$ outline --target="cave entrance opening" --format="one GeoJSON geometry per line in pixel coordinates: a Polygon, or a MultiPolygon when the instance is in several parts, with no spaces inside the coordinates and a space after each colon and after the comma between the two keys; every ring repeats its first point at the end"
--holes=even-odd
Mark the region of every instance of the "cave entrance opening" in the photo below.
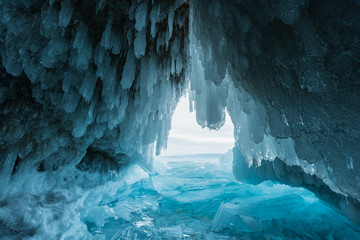
{"type": "Polygon", "coordinates": [[[202,128],[196,121],[196,111],[190,112],[189,99],[187,95],[184,95],[178,103],[172,118],[171,128],[168,139],[167,145],[167,149],[164,150],[161,155],[163,157],[175,156],[194,155],[200,156],[201,155],[220,155],[232,149],[234,145],[234,137],[233,135],[234,127],[228,114],[226,114],[225,124],[218,130],[211,130],[206,127],[202,128]]]}
{"type": "Polygon", "coordinates": [[[149,178],[145,178],[143,185],[147,187],[140,197],[135,198],[137,205],[144,205],[143,200],[155,199],[153,193],[156,197],[155,207],[150,210],[142,211],[142,218],[133,224],[137,226],[136,231],[140,231],[142,227],[148,232],[158,232],[163,236],[186,239],[206,237],[206,239],[216,239],[230,237],[256,239],[260,236],[288,239],[295,236],[301,238],[331,238],[335,239],[341,236],[351,237],[358,233],[358,229],[352,226],[348,219],[320,200],[312,192],[300,187],[294,187],[270,181],[265,181],[256,185],[247,184],[235,181],[233,173],[233,154],[234,140],[233,133],[234,127],[228,114],[223,127],[218,130],[210,130],[199,125],[196,120],[196,112],[190,112],[188,96],[183,96],[178,103],[172,118],[172,126],[168,140],[168,147],[154,162],[154,172],[149,174],[149,178]],[[338,228],[342,231],[332,231],[338,228]],[[151,191],[147,190],[150,184],[151,191]]]}

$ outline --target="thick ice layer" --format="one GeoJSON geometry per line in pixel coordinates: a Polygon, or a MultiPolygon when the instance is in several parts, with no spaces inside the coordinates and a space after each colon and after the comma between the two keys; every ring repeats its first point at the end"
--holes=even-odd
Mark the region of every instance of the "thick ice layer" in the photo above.
{"type": "MultiPolygon", "coordinates": [[[[357,43],[360,33],[359,25],[360,7],[358,1],[334,1],[330,3],[323,1],[225,1],[191,1],[190,51],[192,58],[191,88],[199,123],[210,128],[217,128],[222,125],[225,106],[234,124],[236,143],[248,166],[256,169],[266,161],[273,161],[277,159],[289,167],[298,166],[300,182],[304,183],[303,177],[308,176],[319,178],[324,186],[345,199],[348,195],[357,205],[360,200],[360,130],[359,65],[360,50],[357,43]]],[[[347,201],[336,203],[356,210],[347,201]]],[[[272,177],[254,171],[264,179],[272,177]]],[[[286,182],[288,177],[284,175],[282,180],[286,182]]]]}

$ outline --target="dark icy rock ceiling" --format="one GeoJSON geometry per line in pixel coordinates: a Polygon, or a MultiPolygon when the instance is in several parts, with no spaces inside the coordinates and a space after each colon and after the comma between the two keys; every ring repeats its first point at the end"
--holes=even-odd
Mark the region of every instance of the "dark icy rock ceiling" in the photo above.
{"type": "Polygon", "coordinates": [[[281,181],[291,185],[307,187],[337,206],[353,220],[359,219],[360,185],[360,5],[359,1],[287,0],[262,1],[170,0],[116,1],[48,0],[5,0],[0,2],[0,55],[1,59],[0,106],[0,200],[6,200],[10,188],[22,183],[13,181],[26,172],[57,172],[64,166],[91,172],[120,171],[122,167],[136,161],[150,169],[154,146],[158,154],[166,144],[172,114],[178,100],[190,82],[191,98],[195,103],[199,124],[217,129],[223,124],[226,107],[235,126],[234,175],[246,182],[245,177],[281,181]],[[246,166],[251,173],[247,172],[240,166],[246,166]]]}
{"type": "MultiPolygon", "coordinates": [[[[259,169],[253,173],[263,179],[273,179],[297,186],[308,185],[313,190],[325,195],[331,192],[341,195],[338,200],[343,211],[354,213],[352,219],[360,219],[359,213],[355,214],[354,210],[359,211],[360,189],[360,119],[360,50],[358,41],[360,36],[360,1],[232,1],[192,1],[193,16],[193,32],[199,44],[203,63],[205,79],[210,79],[219,86],[223,78],[228,74],[232,80],[228,91],[227,108],[235,126],[235,140],[248,165],[259,169]]],[[[235,176],[244,181],[244,172],[239,172],[234,168],[235,176]]]]}

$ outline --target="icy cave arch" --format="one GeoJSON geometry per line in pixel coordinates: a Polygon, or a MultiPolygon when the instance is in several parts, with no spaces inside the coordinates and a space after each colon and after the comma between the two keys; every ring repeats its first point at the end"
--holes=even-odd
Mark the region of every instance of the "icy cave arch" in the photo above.
{"type": "MultiPolygon", "coordinates": [[[[36,196],[45,195],[52,190],[74,184],[87,188],[94,188],[101,183],[89,180],[89,174],[100,174],[102,183],[108,181],[113,173],[119,173],[125,166],[136,162],[150,170],[153,152],[159,153],[166,144],[172,114],[178,100],[190,82],[191,97],[195,104],[198,124],[215,129],[222,125],[227,107],[235,127],[234,174],[240,180],[254,183],[269,179],[296,186],[305,186],[338,208],[355,222],[360,220],[360,132],[359,63],[360,3],[355,0],[337,1],[310,0],[276,1],[159,0],[123,1],[101,0],[97,1],[71,0],[5,0],[0,2],[0,54],[1,58],[0,105],[0,198],[3,216],[8,216],[16,206],[9,203],[24,195],[36,201],[36,196]]],[[[24,216],[18,215],[14,221],[26,221],[24,216]]],[[[69,201],[71,197],[61,196],[69,201]]]]}

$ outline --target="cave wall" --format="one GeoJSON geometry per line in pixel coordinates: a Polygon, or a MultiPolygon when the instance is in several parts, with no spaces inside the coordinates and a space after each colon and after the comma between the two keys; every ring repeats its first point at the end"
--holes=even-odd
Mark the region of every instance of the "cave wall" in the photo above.
{"type": "Polygon", "coordinates": [[[103,169],[102,165],[106,165],[108,170],[118,170],[132,162],[139,162],[146,168],[151,168],[151,160],[154,150],[159,153],[166,144],[172,114],[177,102],[185,87],[185,66],[188,56],[188,22],[189,4],[185,1],[84,1],[80,0],[50,1],[44,0],[14,1],[0,1],[0,57],[1,61],[0,102],[0,199],[4,200],[14,175],[26,172],[54,172],[66,165],[83,169],[103,169]],[[96,155],[96,161],[86,160],[96,155]],[[86,167],[86,164],[96,165],[86,167]]]}
{"type": "MultiPolygon", "coordinates": [[[[244,158],[249,168],[260,168],[269,162],[280,161],[287,166],[299,166],[303,173],[320,179],[324,188],[330,188],[331,192],[341,195],[341,198],[351,197],[356,205],[360,200],[360,131],[359,111],[360,107],[359,62],[360,51],[358,41],[360,34],[360,6],[358,1],[224,1],[192,1],[191,27],[193,47],[199,57],[198,64],[202,69],[201,73],[192,85],[193,98],[195,102],[200,99],[197,109],[204,107],[208,109],[204,116],[210,116],[212,111],[221,112],[215,121],[219,125],[202,122],[204,126],[212,128],[221,126],[225,112],[217,109],[226,107],[234,124],[236,144],[244,158]],[[206,84],[212,89],[219,89],[224,97],[215,104],[211,103],[211,92],[205,100],[201,97],[200,82],[212,81],[206,84]]],[[[253,173],[265,179],[272,179],[271,175],[261,174],[260,170],[253,173]]],[[[277,181],[290,182],[283,176],[277,181]]],[[[236,176],[242,175],[234,169],[236,176]]],[[[314,181],[312,185],[319,184],[314,181]]]]}

